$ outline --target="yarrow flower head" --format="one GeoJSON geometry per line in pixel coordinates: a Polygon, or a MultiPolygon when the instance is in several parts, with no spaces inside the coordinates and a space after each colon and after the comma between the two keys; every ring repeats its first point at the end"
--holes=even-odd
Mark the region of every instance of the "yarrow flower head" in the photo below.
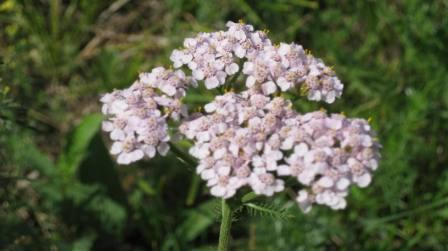
{"type": "Polygon", "coordinates": [[[205,106],[206,114],[185,122],[180,127],[180,131],[195,143],[189,152],[199,160],[197,171],[210,187],[213,195],[227,198],[233,196],[239,188],[247,185],[257,194],[271,195],[276,192],[282,191],[285,183],[284,178],[292,175],[304,187],[299,192],[297,200],[304,211],[309,211],[313,203],[323,204],[335,209],[345,208],[346,203],[345,198],[349,184],[355,184],[361,187],[367,186],[371,180],[371,173],[378,167],[378,152],[379,144],[375,141],[373,131],[364,119],[348,119],[339,114],[327,115],[323,112],[315,112],[302,115],[292,111],[290,102],[280,97],[271,99],[261,94],[252,94],[245,92],[240,94],[228,93],[222,96],[217,96],[215,100],[205,106]]]}
{"type": "Polygon", "coordinates": [[[340,209],[345,208],[349,185],[354,184],[360,187],[367,187],[371,181],[371,173],[377,169],[379,157],[378,149],[380,145],[375,141],[375,136],[367,122],[362,119],[347,119],[344,115],[337,114],[327,115],[323,112],[315,112],[302,115],[298,115],[294,118],[285,120],[285,125],[278,131],[282,142],[281,149],[292,152],[284,158],[284,163],[278,167],[277,172],[278,176],[293,176],[304,188],[300,190],[297,199],[300,205],[305,211],[309,211],[313,203],[326,205],[334,209],[340,209]]]}
{"type": "Polygon", "coordinates": [[[221,96],[217,96],[215,100],[205,106],[206,114],[185,122],[180,127],[180,132],[195,143],[189,153],[200,160],[197,171],[210,187],[213,195],[227,198],[233,196],[240,187],[247,185],[251,187],[256,194],[272,195],[276,192],[282,191],[284,187],[284,181],[275,177],[276,162],[282,158],[282,153],[270,145],[270,140],[274,132],[279,129],[283,119],[293,114],[292,110],[284,109],[289,105],[286,100],[279,98],[273,100],[261,94],[249,95],[249,91],[241,94],[229,93],[221,96]]]}
{"type": "Polygon", "coordinates": [[[308,99],[318,101],[322,100],[328,103],[333,103],[335,99],[341,96],[343,88],[342,84],[331,69],[323,64],[322,60],[313,57],[305,52],[302,46],[292,43],[293,44],[280,43],[280,46],[266,46],[257,56],[250,59],[244,63],[243,69],[243,73],[247,75],[246,84],[248,88],[258,87],[265,95],[269,95],[279,91],[283,92],[294,89],[300,89],[308,93],[308,99]]]}
{"type": "Polygon", "coordinates": [[[238,23],[228,22],[227,26],[229,30],[210,33],[200,33],[197,37],[184,39],[184,49],[178,50],[174,50],[170,58],[173,62],[176,68],[186,65],[192,72],[193,78],[197,80],[204,80],[207,89],[212,89],[222,85],[226,82],[227,77],[233,75],[239,71],[238,59],[255,57],[264,47],[271,44],[270,40],[266,36],[266,34],[260,31],[254,31],[253,26],[238,23]]]}
{"type": "Polygon", "coordinates": [[[301,45],[282,43],[274,46],[265,32],[255,30],[250,24],[228,22],[226,31],[199,34],[195,37],[185,39],[183,48],[173,51],[170,58],[176,71],[158,67],[147,73],[141,73],[138,80],[127,89],[114,91],[102,97],[103,113],[108,116],[102,128],[109,133],[112,141],[111,154],[118,155],[117,163],[128,164],[144,158],[152,158],[158,153],[165,156],[170,149],[169,143],[176,134],[193,145],[188,151],[197,161],[196,171],[209,187],[212,195],[226,199],[237,195],[239,191],[251,190],[258,195],[271,196],[284,190],[287,183],[294,181],[299,206],[307,213],[314,204],[324,205],[334,209],[346,208],[346,198],[351,185],[367,187],[372,179],[372,174],[378,167],[380,145],[377,140],[375,134],[366,120],[348,118],[340,114],[329,115],[322,111],[301,114],[295,111],[292,102],[282,96],[282,92],[305,94],[308,100],[332,103],[342,95],[343,85],[332,69],[303,49],[301,45]],[[225,85],[240,90],[222,92],[201,108],[203,112],[187,113],[198,109],[182,103],[188,90],[202,84],[209,90],[225,85]],[[171,134],[168,125],[174,129],[171,134]]]}
{"type": "Polygon", "coordinates": [[[158,152],[162,155],[166,155],[169,149],[168,141],[170,140],[168,129],[167,119],[179,120],[182,117],[187,116],[187,110],[180,100],[185,94],[185,89],[192,83],[181,70],[173,71],[160,67],[155,69],[150,73],[144,73],[140,74],[140,78],[131,86],[124,90],[117,90],[111,93],[105,95],[100,99],[103,104],[102,111],[107,116],[107,120],[103,122],[103,130],[111,133],[110,137],[114,142],[111,148],[111,154],[118,155],[117,162],[121,164],[129,164],[145,157],[152,158],[158,152]]]}

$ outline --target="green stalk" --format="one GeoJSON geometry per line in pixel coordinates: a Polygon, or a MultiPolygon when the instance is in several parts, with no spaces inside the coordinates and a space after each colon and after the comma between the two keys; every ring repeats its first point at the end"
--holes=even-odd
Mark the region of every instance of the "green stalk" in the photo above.
{"type": "Polygon", "coordinates": [[[170,147],[170,149],[176,156],[179,159],[190,167],[194,169],[197,165],[196,161],[195,160],[191,158],[192,157],[180,149],[174,144],[173,143],[169,143],[170,147]]]}
{"type": "Polygon", "coordinates": [[[200,176],[193,172],[191,182],[190,187],[186,200],[186,205],[188,206],[192,206],[194,203],[196,199],[197,194],[200,186],[200,176]]]}
{"type": "Polygon", "coordinates": [[[58,37],[59,29],[59,21],[60,9],[60,0],[51,0],[50,3],[50,14],[51,32],[54,39],[58,37]]]}
{"type": "Polygon", "coordinates": [[[195,201],[198,191],[200,187],[200,179],[198,175],[194,171],[197,165],[196,161],[189,155],[180,149],[174,144],[170,143],[170,150],[175,154],[177,158],[186,164],[189,168],[193,169],[192,177],[189,191],[186,200],[186,205],[189,206],[193,205],[195,201]]]}
{"type": "Polygon", "coordinates": [[[230,238],[230,232],[232,220],[232,209],[228,202],[224,199],[222,199],[222,215],[220,231],[219,238],[219,242],[218,251],[228,251],[229,242],[230,238]]]}

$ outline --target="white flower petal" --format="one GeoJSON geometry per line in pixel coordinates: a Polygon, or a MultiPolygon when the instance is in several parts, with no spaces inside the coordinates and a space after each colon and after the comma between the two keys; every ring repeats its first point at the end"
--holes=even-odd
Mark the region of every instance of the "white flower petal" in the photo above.
{"type": "Polygon", "coordinates": [[[356,176],[354,177],[354,181],[358,186],[362,188],[366,187],[370,184],[371,180],[372,179],[370,174],[367,172],[360,176],[356,176]]]}
{"type": "Polygon", "coordinates": [[[234,63],[231,64],[227,66],[226,66],[225,70],[228,75],[232,75],[238,72],[239,68],[238,64],[234,63]]]}
{"type": "Polygon", "coordinates": [[[123,150],[123,143],[121,142],[115,142],[112,146],[110,152],[111,154],[116,155],[122,152],[123,150]]]}
{"type": "Polygon", "coordinates": [[[198,70],[193,70],[192,74],[195,79],[198,80],[203,80],[205,76],[203,72],[204,71],[198,70]]]}
{"type": "Polygon", "coordinates": [[[165,143],[160,143],[157,148],[157,150],[161,156],[166,156],[169,151],[170,147],[169,148],[169,144],[165,143]]]}
{"type": "Polygon", "coordinates": [[[151,145],[148,145],[144,147],[144,152],[149,158],[153,158],[155,156],[156,152],[156,151],[155,147],[151,145]]]}
{"type": "Polygon", "coordinates": [[[337,189],[342,190],[344,190],[350,185],[350,181],[346,178],[342,178],[340,179],[339,179],[336,185],[337,189]]]}
{"type": "Polygon", "coordinates": [[[246,87],[249,88],[250,88],[255,85],[256,81],[256,80],[253,76],[249,76],[246,80],[246,87]]]}
{"type": "Polygon", "coordinates": [[[213,89],[219,86],[219,81],[217,77],[210,77],[205,80],[205,85],[207,89],[213,89]]]}
{"type": "Polygon", "coordinates": [[[219,197],[223,197],[226,193],[226,189],[224,187],[220,186],[216,186],[212,187],[210,191],[213,196],[219,197]]]}
{"type": "Polygon", "coordinates": [[[291,175],[291,170],[289,166],[285,165],[279,165],[277,168],[277,174],[280,176],[287,176],[291,175]]]}
{"type": "Polygon", "coordinates": [[[263,84],[262,85],[262,90],[265,95],[269,95],[275,93],[277,89],[277,88],[274,82],[270,81],[267,82],[263,84]]]}

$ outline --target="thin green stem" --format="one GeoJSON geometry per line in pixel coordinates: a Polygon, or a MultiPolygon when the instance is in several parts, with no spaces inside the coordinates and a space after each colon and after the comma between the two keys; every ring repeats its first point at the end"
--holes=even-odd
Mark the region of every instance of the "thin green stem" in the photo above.
{"type": "MultiPolygon", "coordinates": [[[[364,224],[371,226],[380,226],[385,223],[403,218],[412,216],[416,214],[422,213],[429,210],[438,210],[435,208],[437,208],[448,203],[448,198],[444,198],[437,201],[433,202],[429,204],[423,205],[416,208],[392,215],[380,218],[374,219],[370,219],[364,220],[364,224]]],[[[439,208],[443,210],[443,207],[439,208]]]]}
{"type": "Polygon", "coordinates": [[[200,176],[195,173],[193,173],[192,176],[190,187],[186,200],[186,205],[189,206],[193,205],[196,199],[197,194],[200,186],[200,176]]]}
{"type": "Polygon", "coordinates": [[[180,160],[188,165],[192,168],[194,168],[198,165],[197,164],[195,160],[191,158],[192,157],[177,147],[175,144],[169,143],[170,147],[170,149],[180,160]]]}
{"type": "MultiPolygon", "coordinates": [[[[186,200],[186,205],[190,206],[193,205],[197,195],[200,185],[200,180],[198,175],[193,171],[192,176],[192,178],[189,191],[186,200]]],[[[176,157],[188,166],[194,170],[197,166],[197,162],[189,155],[180,149],[175,145],[171,143],[170,144],[170,148],[172,152],[176,155],[176,157]]]]}
{"type": "Polygon", "coordinates": [[[51,31],[53,38],[57,38],[59,31],[59,21],[60,9],[61,3],[60,5],[60,0],[51,0],[50,3],[50,17],[51,27],[51,31]]]}
{"type": "Polygon", "coordinates": [[[222,215],[220,231],[219,238],[219,242],[218,251],[227,251],[228,249],[230,237],[230,232],[232,220],[232,209],[228,202],[224,199],[222,199],[222,215]]]}

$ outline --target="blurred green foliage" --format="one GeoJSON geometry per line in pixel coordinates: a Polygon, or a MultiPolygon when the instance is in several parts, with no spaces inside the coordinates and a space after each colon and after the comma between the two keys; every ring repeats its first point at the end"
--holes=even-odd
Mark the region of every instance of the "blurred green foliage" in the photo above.
{"type": "MultiPolygon", "coordinates": [[[[299,111],[308,111],[323,106],[330,111],[343,111],[349,116],[370,117],[383,145],[383,160],[372,185],[366,189],[352,189],[347,210],[339,212],[317,207],[308,215],[304,215],[286,195],[269,200],[270,207],[278,207],[286,217],[262,217],[248,209],[241,211],[235,220],[233,232],[233,250],[446,250],[448,246],[448,147],[448,1],[403,0],[399,1],[327,1],[293,0],[258,1],[253,0],[201,1],[174,0],[160,1],[100,0],[3,0],[0,6],[0,250],[214,250],[219,229],[216,213],[218,205],[201,185],[196,191],[194,174],[190,168],[173,156],[127,167],[117,166],[107,152],[108,143],[99,130],[101,119],[98,102],[99,94],[131,84],[140,71],[146,71],[157,65],[168,65],[169,51],[181,45],[183,38],[200,31],[222,29],[226,21],[242,19],[260,29],[269,29],[274,41],[296,41],[332,66],[345,84],[344,97],[330,107],[296,100],[294,104],[299,111]]],[[[204,100],[192,94],[190,102],[204,100]]]]}

